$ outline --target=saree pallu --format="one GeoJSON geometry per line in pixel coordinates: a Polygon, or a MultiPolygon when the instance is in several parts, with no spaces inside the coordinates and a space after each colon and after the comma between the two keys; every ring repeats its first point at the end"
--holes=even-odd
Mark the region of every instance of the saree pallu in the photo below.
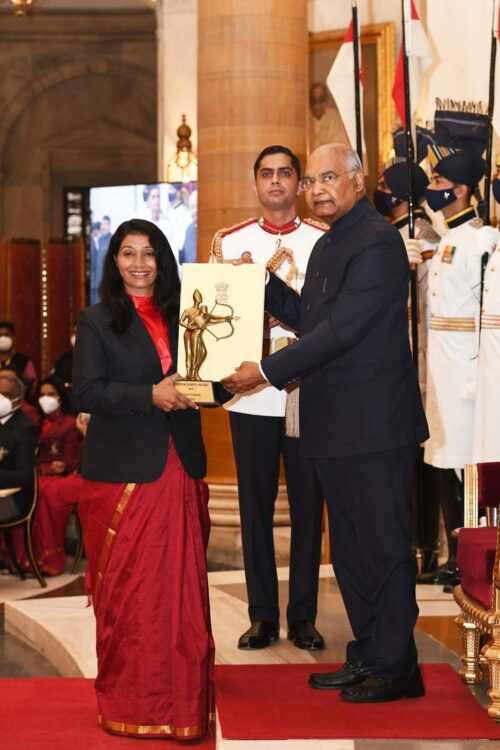
{"type": "Polygon", "coordinates": [[[214,645],[211,632],[205,552],[209,534],[208,489],[206,484],[187,475],[170,440],[166,466],[158,481],[142,484],[117,484],[84,480],[79,509],[83,527],[88,566],[88,582],[95,612],[98,672],[95,684],[99,714],[98,723],[109,732],[134,736],[168,736],[178,739],[192,739],[203,735],[214,715],[213,669],[214,645]]]}

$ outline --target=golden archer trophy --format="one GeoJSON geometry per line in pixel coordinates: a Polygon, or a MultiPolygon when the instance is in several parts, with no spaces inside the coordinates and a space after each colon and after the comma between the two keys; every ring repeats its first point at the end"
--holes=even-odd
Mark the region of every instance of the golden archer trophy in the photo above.
{"type": "Polygon", "coordinates": [[[176,382],[175,386],[196,403],[209,404],[217,403],[214,386],[220,379],[231,372],[245,359],[260,359],[262,342],[265,268],[259,265],[248,265],[244,268],[214,264],[184,264],[181,292],[181,312],[179,322],[179,371],[182,371],[182,349],[185,355],[185,379],[176,382]],[[237,299],[238,314],[233,308],[237,299]]]}

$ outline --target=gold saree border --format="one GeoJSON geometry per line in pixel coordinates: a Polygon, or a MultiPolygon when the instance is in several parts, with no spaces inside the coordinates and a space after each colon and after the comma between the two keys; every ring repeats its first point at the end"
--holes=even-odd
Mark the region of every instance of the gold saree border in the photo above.
{"type": "Polygon", "coordinates": [[[94,608],[96,607],[104,579],[105,572],[110,554],[112,545],[121,521],[123,513],[126,508],[132,493],[136,487],[136,483],[128,483],[125,487],[117,506],[113,514],[110,526],[107,531],[99,562],[95,585],[92,594],[94,608]]]}
{"type": "MultiPolygon", "coordinates": [[[[123,722],[106,721],[101,714],[97,720],[98,725],[104,729],[112,732],[139,736],[143,735],[169,736],[179,738],[193,738],[201,736],[206,733],[206,727],[200,725],[189,727],[176,727],[170,724],[160,725],[142,725],[130,724],[123,722]]],[[[208,723],[215,723],[215,713],[210,713],[208,717],[208,723]]]]}

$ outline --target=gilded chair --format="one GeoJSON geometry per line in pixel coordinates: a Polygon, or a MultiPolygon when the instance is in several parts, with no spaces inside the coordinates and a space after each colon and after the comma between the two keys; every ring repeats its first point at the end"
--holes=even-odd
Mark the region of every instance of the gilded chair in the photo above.
{"type": "Polygon", "coordinates": [[[32,569],[42,588],[48,586],[40,571],[35,558],[32,537],[32,525],[38,499],[38,473],[35,465],[32,501],[29,509],[23,517],[12,521],[0,521],[0,529],[4,534],[6,547],[16,571],[22,580],[26,580],[26,574],[16,557],[12,535],[12,530],[18,528],[23,528],[26,554],[32,569]]]}
{"type": "Polygon", "coordinates": [[[465,512],[464,527],[459,531],[457,561],[461,574],[461,584],[454,589],[454,597],[462,613],[455,619],[461,632],[462,646],[460,677],[469,685],[482,682],[484,672],[489,681],[487,713],[492,718],[500,722],[500,529],[495,526],[478,527],[478,507],[497,508],[500,504],[500,463],[487,463],[465,467],[465,512]]]}

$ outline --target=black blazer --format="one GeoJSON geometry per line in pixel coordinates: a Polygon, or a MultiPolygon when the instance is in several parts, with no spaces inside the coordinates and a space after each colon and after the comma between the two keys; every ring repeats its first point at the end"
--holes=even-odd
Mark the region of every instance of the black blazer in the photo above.
{"type": "Polygon", "coordinates": [[[38,429],[19,409],[9,418],[5,424],[0,424],[0,488],[5,489],[11,487],[22,487],[22,491],[13,495],[14,502],[23,516],[31,506],[33,495],[34,469],[35,461],[35,452],[38,436],[38,429]]]}
{"type": "MultiPolygon", "coordinates": [[[[73,381],[74,398],[78,409],[91,414],[82,456],[82,474],[85,478],[99,481],[140,483],[154,481],[160,476],[165,466],[168,440],[171,433],[178,454],[188,474],[195,479],[206,475],[206,456],[201,434],[200,414],[192,409],[166,413],[152,405],[152,386],[163,378],[160,361],[153,341],[134,307],[130,327],[121,335],[111,328],[111,313],[101,302],[83,310],[79,316],[74,354],[73,381]]],[[[168,375],[176,371],[177,347],[177,325],[168,324],[173,365],[168,375]]]]}
{"type": "Polygon", "coordinates": [[[300,413],[301,450],[304,457],[317,458],[340,457],[387,450],[420,442],[428,437],[427,425],[409,345],[407,304],[409,269],[406,251],[400,234],[363,198],[318,240],[310,256],[301,297],[272,274],[266,288],[266,309],[273,315],[299,332],[299,342],[261,361],[263,370],[272,384],[281,389],[297,378],[301,378],[300,413]]]}

